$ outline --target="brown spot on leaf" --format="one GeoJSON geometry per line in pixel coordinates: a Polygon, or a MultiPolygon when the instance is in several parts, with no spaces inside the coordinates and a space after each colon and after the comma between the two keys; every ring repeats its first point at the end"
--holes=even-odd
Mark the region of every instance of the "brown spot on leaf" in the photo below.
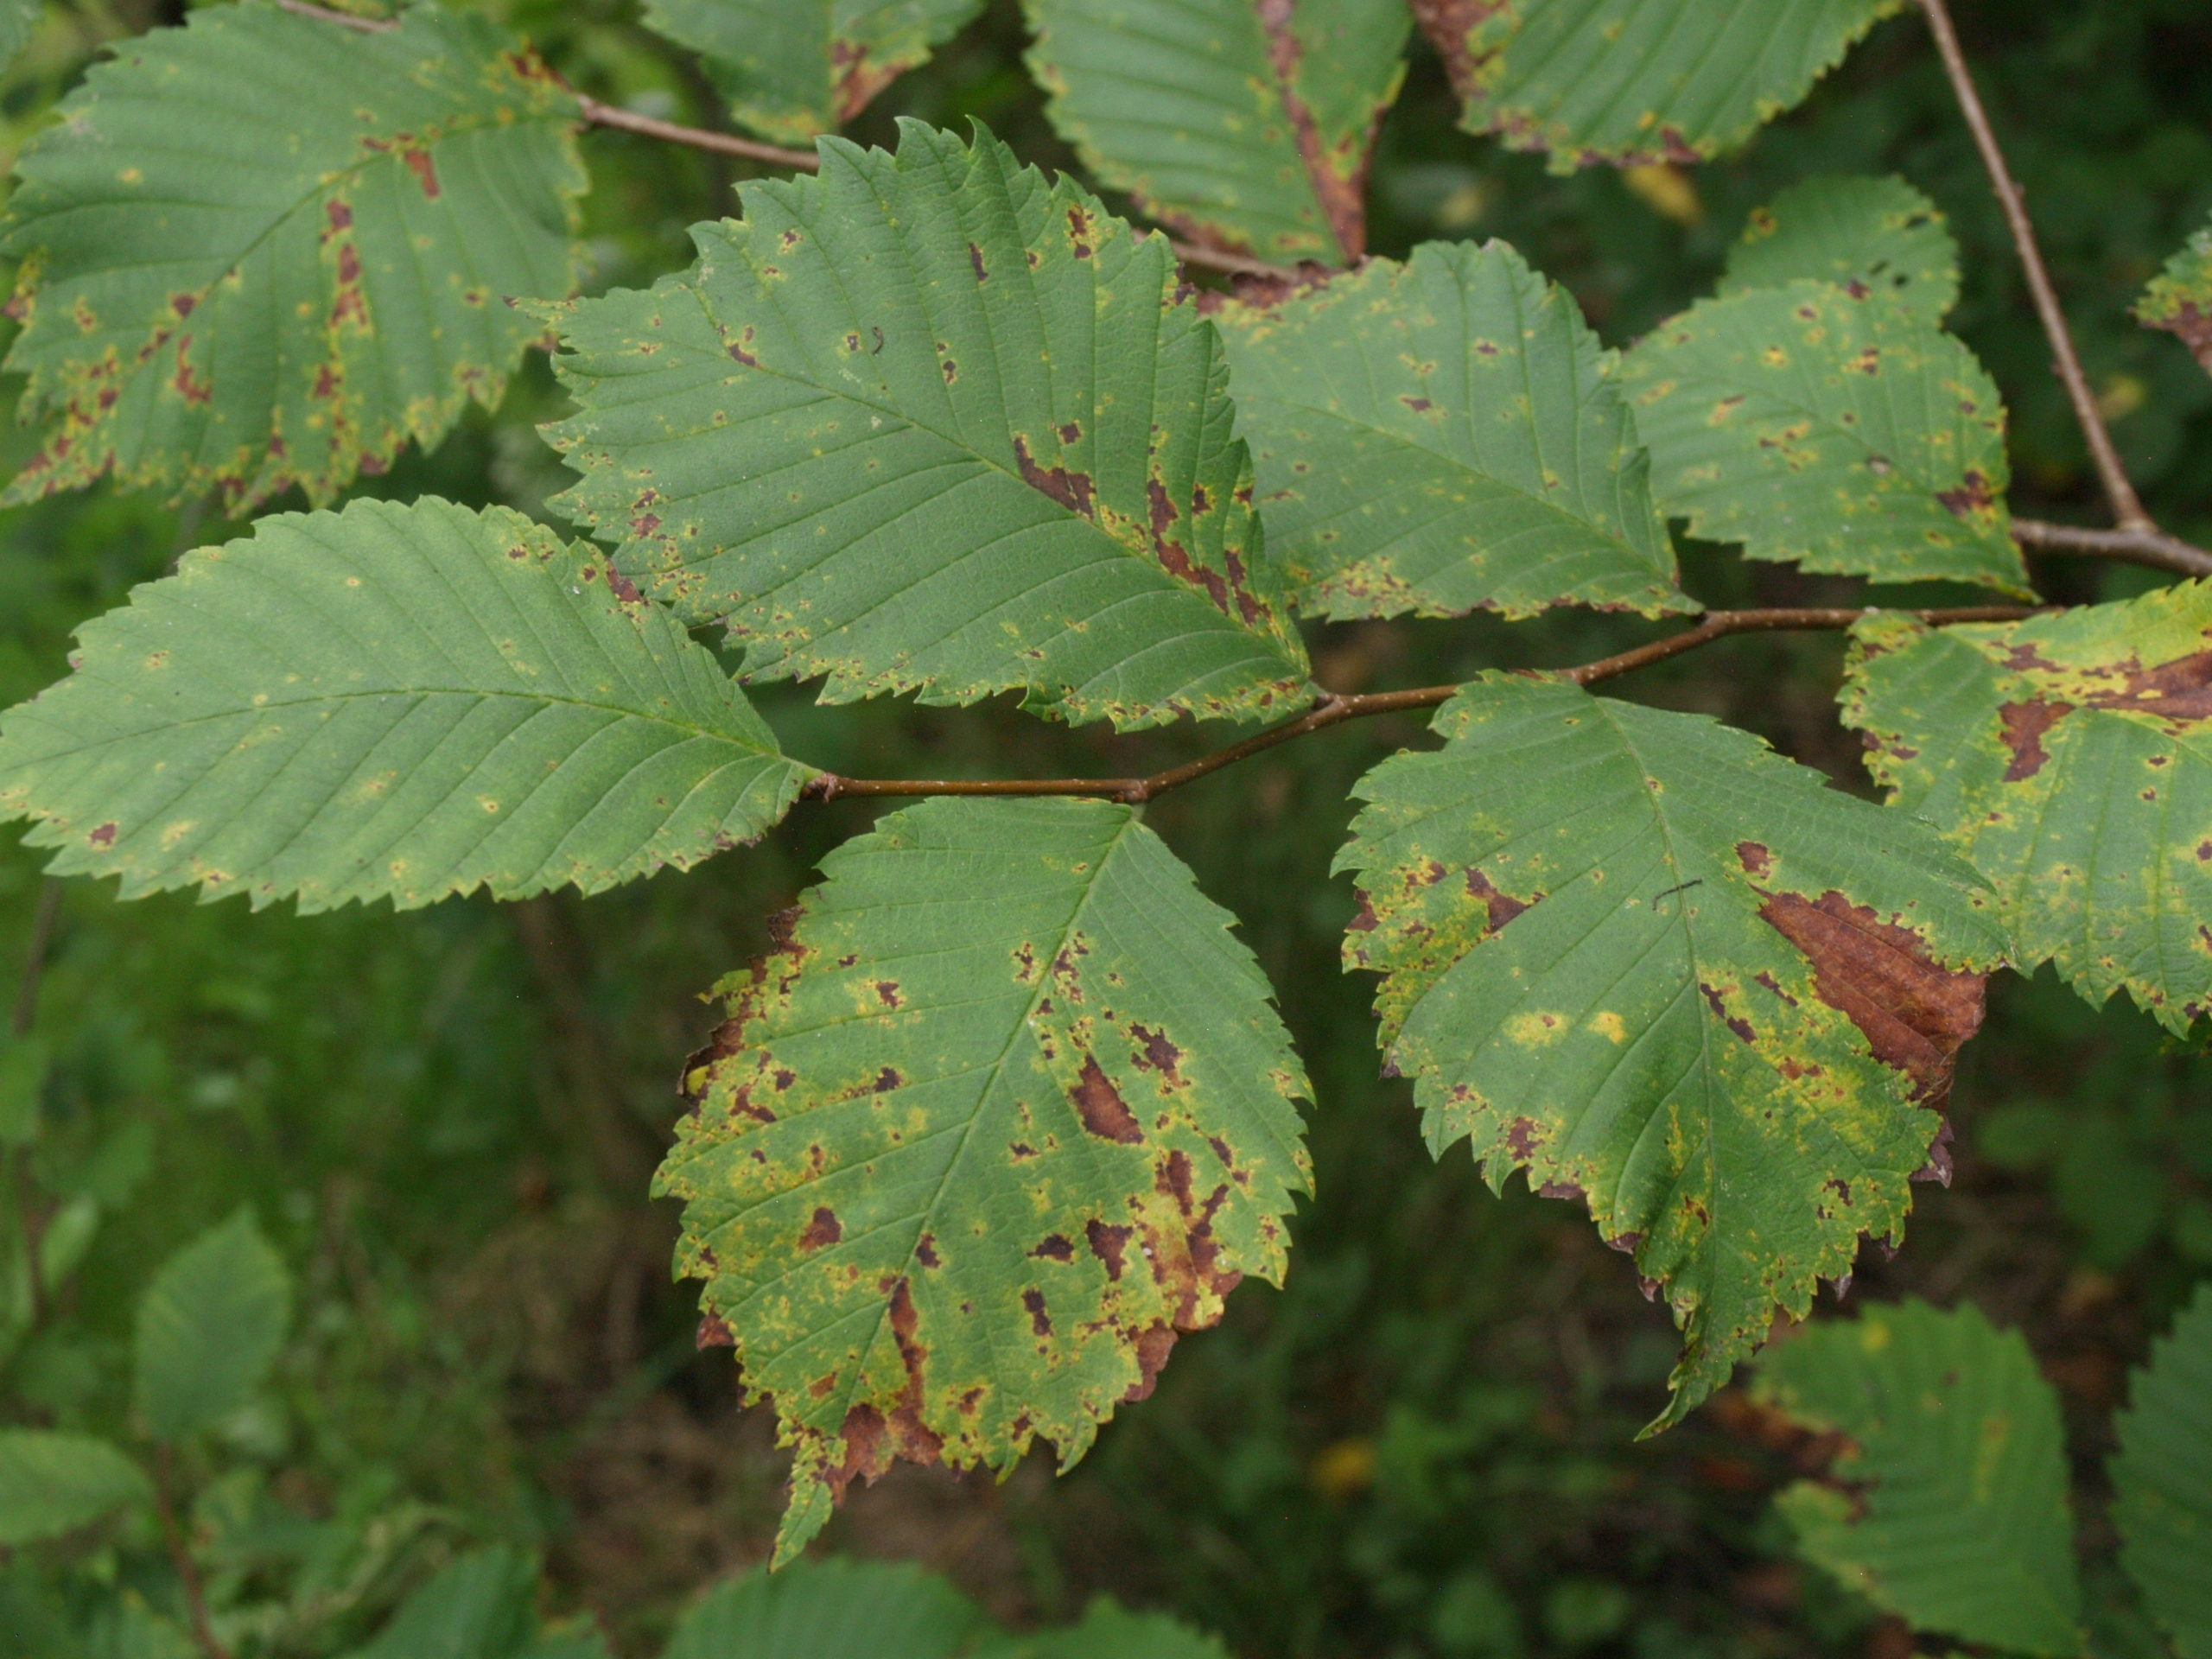
{"type": "Polygon", "coordinates": [[[1171,1083],[1179,1084],[1184,1081],[1178,1070],[1183,1052],[1161,1032],[1151,1030],[1140,1024],[1133,1023],[1129,1030],[1143,1047],[1134,1061],[1140,1068],[1159,1071],[1171,1083]]]}
{"type": "Polygon", "coordinates": [[[1085,1054],[1079,1080],[1069,1094],[1087,1131],[1095,1136],[1122,1144],[1139,1144],[1144,1138],[1140,1123],[1093,1057],[1085,1054]]]}
{"type": "Polygon", "coordinates": [[[1928,957],[1921,938],[1908,929],[1882,921],[1870,907],[1853,906],[1841,893],[1830,890],[1816,903],[1787,893],[1769,896],[1759,914],[1807,957],[1814,968],[1816,995],[1847,1016],[1866,1037],[1876,1058],[1904,1072],[1912,1082],[1915,1100],[1939,1110],[1948,1098],[1956,1052],[1979,1028],[1984,1014],[1986,981],[1981,975],[1942,969],[1928,957]]]}
{"type": "Polygon", "coordinates": [[[1480,868],[1469,867],[1465,874],[1465,886],[1469,894],[1484,902],[1490,931],[1493,934],[1541,900],[1541,893],[1526,900],[1515,898],[1497,890],[1480,868]]]}
{"type": "Polygon", "coordinates": [[[111,820],[95,827],[87,836],[88,844],[95,848],[105,849],[112,846],[118,832],[118,824],[111,820]]]}
{"type": "Polygon", "coordinates": [[[1029,1253],[1032,1257],[1048,1259],[1062,1262],[1072,1262],[1073,1248],[1070,1240],[1064,1236],[1055,1233],[1047,1236],[1029,1253]]]}
{"type": "Polygon", "coordinates": [[[1053,1328],[1042,1290],[1032,1287],[1024,1291],[1020,1300],[1029,1313],[1033,1334],[1040,1338],[1051,1337],[1053,1328]]]}
{"type": "Polygon", "coordinates": [[[1716,1019],[1720,1020],[1733,1034],[1746,1044],[1754,1042],[1757,1034],[1746,1019],[1729,1014],[1722,995],[1718,988],[1707,982],[1700,982],[1700,989],[1707,1000],[1716,1019]]]}
{"type": "Polygon", "coordinates": [[[695,1338],[695,1349],[702,1351],[714,1348],[731,1348],[735,1346],[735,1336],[731,1327],[721,1316],[711,1310],[702,1313],[698,1323],[695,1338]]]}
{"type": "Polygon", "coordinates": [[[842,1224],[834,1212],[827,1207],[817,1207],[808,1224],[798,1236],[798,1245],[803,1250],[810,1252],[836,1244],[841,1241],[842,1234],[842,1224]]]}
{"type": "Polygon", "coordinates": [[[1757,842],[1746,840],[1737,843],[1736,851],[1743,868],[1755,879],[1764,879],[1770,873],[1771,855],[1769,848],[1757,842]]]}
{"type": "Polygon", "coordinates": [[[1015,435],[1014,445],[1020,474],[1023,480],[1075,513],[1088,518],[1093,518],[1093,482],[1090,476],[1058,463],[1048,469],[1038,465],[1022,435],[1015,435]]]}
{"type": "Polygon", "coordinates": [[[1989,479],[1979,470],[1970,469],[1964,474],[1961,485],[1956,489],[1936,493],[1936,499],[1958,518],[1964,520],[1989,513],[1996,503],[1989,479]]]}
{"type": "Polygon", "coordinates": [[[2007,782],[2018,782],[2035,776],[2048,763],[2049,756],[2042,743],[2043,737],[2074,709],[2069,703],[2037,699],[2025,702],[2005,703],[1999,706],[2000,739],[2012,755],[2003,779],[2007,782]]]}
{"type": "Polygon", "coordinates": [[[987,282],[988,275],[982,251],[978,245],[971,241],[967,245],[969,259],[976,280],[979,284],[987,282]]]}
{"type": "Polygon", "coordinates": [[[442,188],[432,158],[426,149],[409,148],[401,152],[403,161],[416,179],[426,199],[437,200],[442,194],[442,188]]]}
{"type": "Polygon", "coordinates": [[[924,1268],[935,1270],[942,1266],[942,1262],[935,1246],[934,1234],[925,1232],[918,1239],[914,1250],[915,1260],[924,1268]]]}
{"type": "Polygon", "coordinates": [[[1375,124],[1373,120],[1347,168],[1333,154],[1314,114],[1300,92],[1302,47],[1292,27],[1293,0],[1256,0],[1255,10],[1266,39],[1268,60],[1276,83],[1275,89],[1309,181],[1332,233],[1347,264],[1358,264],[1364,253],[1364,181],[1375,124]]]}
{"type": "Polygon", "coordinates": [[[1091,1251],[1104,1266],[1109,1282],[1118,1282],[1122,1276],[1127,1247],[1134,1230],[1130,1226],[1112,1224],[1095,1218],[1086,1224],[1086,1238],[1091,1251]]]}

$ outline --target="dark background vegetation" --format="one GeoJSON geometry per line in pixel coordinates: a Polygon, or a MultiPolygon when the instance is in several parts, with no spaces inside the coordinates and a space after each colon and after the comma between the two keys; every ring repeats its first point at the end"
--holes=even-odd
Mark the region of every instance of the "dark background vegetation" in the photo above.
{"type": "MultiPolygon", "coordinates": [[[[300,917],[174,896],[119,906],[105,884],[67,887],[37,1014],[57,1060],[30,1201],[98,1194],[101,1230],[74,1284],[0,1376],[6,1421],[102,1427],[124,1409],[130,1305],[154,1263],[245,1202],[291,1262],[302,1309],[271,1408],[236,1427],[198,1507],[230,1597],[328,1556],[370,1563],[327,1640],[354,1635],[439,1557],[474,1540],[542,1549],[558,1608],[594,1610],[624,1654],[645,1654],[690,1592],[765,1554],[784,1474],[766,1414],[741,1408],[727,1352],[694,1352],[694,1291],[668,1282],[673,1207],[645,1200],[681,1060],[711,1023],[696,994],[754,952],[822,854],[872,816],[850,803],[802,808],[761,846],[600,898],[300,917]]],[[[1359,773],[1421,731],[1413,721],[1355,725],[1273,753],[1156,804],[1148,819],[1243,922],[1313,1071],[1318,1196],[1300,1209],[1287,1288],[1241,1289],[1221,1330],[1182,1342],[1154,1399],[1124,1414],[1065,1479],[1037,1454],[1006,1485],[903,1468],[849,1504],[827,1547],[929,1563],[1016,1623],[1071,1615],[1096,1590],[1182,1611],[1250,1656],[1906,1654],[1899,1634],[1791,1557],[1768,1497],[1791,1471],[1728,1396],[1656,1440],[1634,1439],[1660,1402],[1675,1333],[1574,1206],[1486,1191],[1462,1147],[1431,1161],[1402,1083],[1378,1080],[1367,983],[1337,969],[1350,884],[1326,875],[1359,773]]],[[[2212,1068],[2120,1004],[2096,1014],[2049,978],[2002,982],[1956,1089],[1957,1181],[1924,1189],[1902,1255],[1868,1251],[1849,1298],[1970,1299],[2026,1334],[2067,1402],[2089,1551],[2108,1556],[2096,1469],[2127,1367],[2212,1261],[2212,1068]]],[[[1418,53],[1374,169],[1377,251],[1432,238],[1505,237],[1574,293],[1609,343],[1624,344],[1708,288],[1749,208],[1810,173],[1895,170],[1937,199],[1965,245],[1966,291],[1955,322],[2007,392],[2019,512],[2095,523],[2094,492],[1992,201],[1916,19],[1887,22],[1810,102],[1734,159],[1670,179],[1594,171],[1568,179],[1457,130],[1441,73],[1418,53]]],[[[1959,13],[2121,447],[2154,512],[2178,535],[2212,537],[2212,379],[2125,312],[2154,269],[2212,209],[2212,3],[2198,0],[1960,0],[1959,13]]],[[[0,697],[23,698],[62,672],[69,631],[226,525],[104,490],[0,515],[0,697]]],[[[835,770],[874,775],[1120,772],[1179,760],[1218,740],[1182,729],[1130,739],[1049,728],[1007,709],[820,708],[786,687],[759,700],[795,753],[835,770]]],[[[1738,721],[1855,790],[1868,785],[1832,713],[1840,645],[1780,637],[1735,640],[1610,689],[1738,721]]],[[[687,259],[685,225],[727,211],[747,168],[604,132],[588,137],[593,286],[641,284],[687,259]]],[[[1651,634],[1634,620],[1569,615],[1510,628],[1490,620],[1314,629],[1319,677],[1338,690],[1433,683],[1491,665],[1577,662],[1651,634]]],[[[1044,165],[1069,164],[1022,73],[1017,8],[1007,1],[864,118],[855,137],[883,141],[899,112],[952,127],[979,118],[1044,165]]],[[[587,91],[712,124],[704,84],[612,0],[495,3],[587,91]]],[[[563,474],[531,430],[563,404],[540,361],[505,404],[374,487],[541,509],[563,474]]],[[[19,143],[99,40],[161,20],[121,0],[58,10],[5,86],[5,143],[19,143]]],[[[1833,603],[1862,587],[1688,549],[1691,589],[1713,602],[1833,603]]],[[[0,862],[0,962],[28,942],[43,878],[10,830],[0,862]]],[[[2053,598],[2120,597],[2144,575],[2075,560],[2038,567],[2053,598]]],[[[2124,1606],[2098,1613],[2103,1652],[2141,1652],[2124,1606]]],[[[123,1552],[85,1569],[162,1586],[160,1565],[123,1552]]]]}

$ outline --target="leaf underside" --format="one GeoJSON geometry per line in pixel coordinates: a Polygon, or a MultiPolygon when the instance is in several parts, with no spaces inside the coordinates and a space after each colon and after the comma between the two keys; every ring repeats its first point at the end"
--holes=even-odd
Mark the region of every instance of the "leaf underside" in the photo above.
{"type": "Polygon", "coordinates": [[[828,676],[825,702],[917,690],[926,702],[963,703],[1014,689],[1067,721],[1148,726],[1184,713],[1253,720],[1303,703],[1306,659],[1262,544],[1217,335],[1176,292],[1173,257],[1160,238],[1136,235],[1071,182],[1051,183],[986,133],[973,145],[906,121],[897,156],[824,138],[821,176],[747,188],[744,220],[698,228],[699,263],[648,292],[621,292],[565,310],[560,369],[582,412],[547,433],[584,477],[558,505],[621,543],[619,564],[693,622],[726,620],[754,679],[828,676]]]}
{"type": "Polygon", "coordinates": [[[1026,0],[1035,41],[1027,62],[1050,98],[1048,117],[1101,182],[1128,194],[1147,215],[1201,243],[1282,262],[1355,263],[1365,251],[1365,183],[1375,130],[1403,79],[1402,51],[1411,21],[1399,0],[1026,0]]]}
{"type": "Polygon", "coordinates": [[[801,144],[855,118],[891,82],[923,62],[981,10],[983,0],[648,0],[643,20],[654,32],[705,55],[709,73],[730,102],[732,114],[741,125],[773,141],[801,144]]]}
{"type": "Polygon", "coordinates": [[[2114,1421],[2119,1447],[2108,1467],[2118,1496],[2113,1516],[2122,1536],[2121,1560],[2153,1617],[2172,1639],[2178,1659],[2212,1659],[2212,1285],[2202,1286],[2167,1335],[2153,1344],[2148,1365],[2133,1375],[2129,1407],[2114,1421]]]}
{"type": "Polygon", "coordinates": [[[1812,179],[1793,187],[1754,213],[1731,254],[1719,291],[1723,297],[1748,289],[1780,287],[1799,280],[1820,281],[1894,300],[1931,327],[1940,326],[1959,296],[1959,251],[1943,215],[1925,195],[1899,178],[1839,176],[1812,179]]]}
{"type": "Polygon", "coordinates": [[[851,1481],[880,1474],[895,1458],[1005,1470],[1040,1435],[1071,1465],[1120,1402],[1145,1395],[1179,1333],[1210,1326],[1243,1274],[1278,1279],[1287,1244],[1281,1217],[1309,1176],[1296,1100],[1306,1088],[1257,967],[1172,854],[1124,807],[1097,802],[943,799],[897,813],[831,855],[766,958],[725,983],[730,1016],[686,1076],[692,1104],[657,1186],[685,1200],[679,1269],[704,1281],[702,1339],[733,1343],[747,1388],[772,1400],[797,1462],[777,1557],[786,1560],[818,1530],[851,1481]]]}
{"type": "Polygon", "coordinates": [[[2099,1005],[2121,988],[2177,1034],[2212,1012],[2212,582],[2179,584],[2136,599],[2012,624],[1930,631],[1904,618],[1878,617],[1856,629],[1843,716],[1867,739],[1869,768],[1898,807],[1931,823],[1991,881],[2024,969],[2048,960],[2089,1001],[2099,1005]]]}
{"type": "Polygon", "coordinates": [[[1622,380],[1652,456],[1651,486],[1662,506],[1706,539],[1741,543],[1751,558],[1795,562],[1808,571],[1863,575],[1886,582],[1946,580],[1973,582],[2032,599],[2021,556],[2010,537],[2004,405],[1996,387],[1964,346],[1896,305],[1824,283],[1803,282],[1704,302],[1659,327],[1623,359],[1622,380]]]}
{"type": "Polygon", "coordinates": [[[435,442],[472,398],[489,408],[541,326],[505,302],[512,297],[558,298],[573,289],[572,207],[586,181],[573,142],[576,103],[533,56],[483,19],[416,5],[391,30],[364,35],[254,3],[191,12],[187,24],[122,42],[24,151],[1,251],[23,260],[10,313],[23,322],[6,367],[29,376],[19,414],[42,427],[41,448],[0,500],[17,502],[113,474],[122,483],[188,497],[216,491],[231,508],[251,507],[296,483],[316,503],[331,499],[361,471],[382,472],[406,441],[435,442]]]}
{"type": "Polygon", "coordinates": [[[1598,698],[1568,683],[1496,677],[1466,685],[1435,720],[1442,752],[1399,754],[1370,773],[1357,791],[1366,802],[1337,867],[1357,872],[1362,906],[1346,940],[1346,965],[1376,971],[1388,1068],[1411,1077],[1433,1153],[1465,1136],[1494,1187],[1517,1166],[1546,1196],[1585,1198],[1599,1230],[1669,1302],[1687,1336],[1664,1423],[1683,1416],[1765,1335],[1777,1308],[1802,1316],[1819,1279],[1848,1275],[1862,1235],[1900,1238],[1916,1172],[1947,1169],[1939,1134],[1955,1052],[1980,1022],[1984,971],[2005,952],[1971,871],[1913,820],[1842,795],[1747,734],[1707,719],[1598,698]]]}
{"type": "Polygon", "coordinates": [[[2172,332],[2186,344],[2208,371],[2212,372],[2212,226],[2196,232],[2184,249],[2175,256],[2151,284],[2137,308],[2136,315],[2147,326],[2172,332]]]}
{"type": "Polygon", "coordinates": [[[1970,1304],[1947,1313],[1918,1301],[1869,1308],[1859,1319],[1825,1321],[1770,1351],[1758,1367],[1754,1395],[1807,1432],[1841,1436],[1841,1446],[1822,1480],[1799,1482],[1777,1497],[1807,1558],[1916,1627],[2009,1652],[2064,1659],[2081,1651],[2080,1602],[2067,1497],[2068,1475],[2057,1401],[2018,1332],[1998,1332],[1970,1304]]]}
{"type": "Polygon", "coordinates": [[[244,890],[256,906],[290,895],[308,912],[383,897],[405,908],[486,886],[498,897],[519,897],[571,883],[588,893],[755,838],[781,817],[805,779],[706,650],[611,571],[605,558],[502,508],[479,512],[429,497],[409,505],[362,500],[340,512],[263,518],[250,538],[187,556],[175,576],[137,588],[130,605],[83,627],[77,673],[0,720],[0,810],[39,819],[26,840],[57,849],[56,873],[121,875],[124,897],[195,884],[210,898],[244,890]]]}
{"type": "Polygon", "coordinates": [[[1471,130],[1499,133],[1515,149],[1547,150],[1554,172],[1593,163],[1698,162],[1743,144],[1764,122],[1795,105],[1878,18],[1898,9],[1900,0],[1414,0],[1414,9],[1466,105],[1464,124],[1471,130]]]}
{"type": "Polygon", "coordinates": [[[1252,448],[1272,552],[1304,608],[1332,616],[1458,615],[1483,606],[1519,619],[1562,602],[1656,613],[1699,608],[1677,589],[1674,549],[1648,490],[1649,463],[1602,349],[1569,295],[1535,273],[1505,244],[1426,244],[1403,266],[1384,259],[1268,306],[1231,303],[1217,315],[1229,354],[1242,429],[1252,448]]]}

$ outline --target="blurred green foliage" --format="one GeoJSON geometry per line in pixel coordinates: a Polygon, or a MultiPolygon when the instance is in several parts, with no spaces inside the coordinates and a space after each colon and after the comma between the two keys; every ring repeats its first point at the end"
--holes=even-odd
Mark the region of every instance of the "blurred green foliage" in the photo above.
{"type": "MultiPolygon", "coordinates": [[[[111,1434],[129,1426],[133,1310],[156,1264],[245,1205],[289,1268],[298,1313],[269,1388],[177,1456],[224,1628],[284,1655],[343,1652],[442,1561],[487,1542],[543,1553],[554,1614],[594,1611],[620,1653],[650,1653],[706,1579],[765,1555],[782,1471],[762,1421],[740,1408],[726,1354],[693,1352],[691,1293],[667,1284],[672,1214],[641,1197],[674,1109],[673,1078],[709,1022],[692,998],[754,951],[821,855],[872,817],[852,802],[803,810],[760,847],[594,899],[297,917],[167,896],[122,907],[90,883],[60,891],[30,1039],[0,1049],[0,1241],[8,1422],[111,1434]],[[46,1283],[32,1294],[19,1241],[41,1228],[46,1283]]],[[[1865,1606],[1793,1561],[1769,1498],[1793,1476],[1792,1455],[1748,1432],[1732,1395],[1657,1440],[1633,1440],[1660,1398],[1674,1332],[1577,1213],[1518,1190],[1493,1200],[1461,1152],[1428,1160],[1402,1084],[1378,1080],[1367,988],[1336,965],[1351,891],[1326,876],[1355,778],[1419,727],[1373,721],[1272,754],[1159,803],[1147,818],[1243,923],[1313,1071],[1318,1195],[1300,1214],[1287,1287],[1241,1290],[1221,1330],[1182,1342],[1158,1389],[1065,1481],[1033,1463],[1003,1489],[902,1470],[832,1525],[831,1546],[931,1562],[1013,1623],[1073,1618],[1095,1590],[1174,1610],[1272,1659],[1591,1654],[1651,1659],[1904,1651],[1865,1606]]],[[[1853,1295],[1970,1300],[2028,1333],[2085,1455],[2101,1450],[2125,1371],[2212,1262],[2212,1066],[2125,1007],[2088,1011],[2049,976],[2002,984],[1957,1084],[1958,1181],[1923,1192],[1905,1252],[1864,1262],[1853,1295]]],[[[1694,171],[1546,176],[1543,162],[1462,134],[1440,69],[1418,55],[1374,168],[1375,246],[1497,235],[1573,290],[1610,345],[1623,345],[1713,285],[1750,208],[1812,173],[1896,171],[1939,202],[1965,248],[1966,288],[1954,322],[2007,394],[2021,512],[2094,518],[2094,488],[1992,200],[1919,24],[1893,18],[1799,111],[1733,158],[1694,171]]],[[[2120,444],[2153,509],[2177,535],[2212,536],[2212,384],[2177,343],[2126,316],[2144,283],[2212,208],[2212,10],[2199,0],[1959,0],[1960,17],[2120,444]]],[[[0,518],[0,699],[19,700],[62,672],[70,630],[228,525],[100,489],[0,518]]],[[[855,774],[1117,772],[1184,759],[1206,745],[1185,728],[1135,739],[892,702],[826,710],[780,687],[758,702],[796,754],[855,774]]],[[[1742,639],[1630,682],[1635,696],[1726,716],[1859,789],[1866,781],[1832,715],[1839,641],[1742,639]]],[[[591,288],[643,283],[687,260],[686,224],[727,210],[747,165],[602,132],[589,137],[591,288]]],[[[1648,636],[1634,620],[1575,613],[1510,628],[1496,620],[1316,627],[1317,672],[1335,689],[1377,689],[1592,656],[1648,636]]],[[[582,90],[652,114],[712,122],[714,90],[615,0],[493,0],[582,90]]],[[[90,1548],[19,1551],[0,1573],[0,1656],[67,1653],[77,1610],[119,1586],[171,1616],[181,1608],[170,1559],[150,1526],[107,1532],[90,1548]]],[[[1018,9],[1003,0],[855,124],[873,142],[903,112],[952,128],[980,118],[1033,160],[1070,166],[1020,69],[1018,9]]],[[[541,508],[565,475],[531,429],[563,408],[541,360],[434,454],[408,456],[374,491],[541,508]]],[[[13,149],[99,42],[176,16],[122,0],[55,3],[0,90],[0,148],[13,149]]],[[[1690,551],[1687,581],[1708,602],[1837,603],[1863,587],[1690,551]]],[[[29,951],[48,887],[13,842],[0,862],[0,951],[29,951]]],[[[2136,572],[2050,560],[2037,573],[2054,598],[2118,597],[2147,585],[2136,572]]],[[[2114,1587],[2095,1616],[2104,1650],[2135,1653],[2142,1625],[2114,1587]]],[[[2110,1554],[2092,1474],[2088,1548],[2110,1554]]]]}

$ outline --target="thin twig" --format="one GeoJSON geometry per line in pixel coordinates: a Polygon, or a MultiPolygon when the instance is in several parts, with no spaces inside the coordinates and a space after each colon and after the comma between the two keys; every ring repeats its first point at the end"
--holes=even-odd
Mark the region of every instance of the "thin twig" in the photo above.
{"type": "Polygon", "coordinates": [[[2113,516],[2121,530],[2149,532],[2156,528],[2128,479],[2090,389],[2025,207],[2024,192],[2013,177],[1976,90],[1945,0],[1920,0],[1940,57],[2011,230],[2033,301],[2054,353],[2054,366],[2073,406],[2113,516]]]}
{"type": "Polygon", "coordinates": [[[311,3],[309,0],[278,0],[279,8],[299,16],[335,24],[364,33],[379,33],[399,28],[398,20],[362,16],[311,3]]]}
{"type": "Polygon", "coordinates": [[[1186,264],[1195,265],[1231,275],[1240,275],[1286,282],[1296,282],[1301,274],[1294,268],[1268,263],[1242,255],[1179,240],[1171,240],[1171,246],[1179,259],[1186,264]]]}
{"type": "Polygon", "coordinates": [[[166,1444],[154,1447],[154,1497],[157,1519],[180,1580],[194,1637],[208,1659],[231,1659],[213,1632],[199,1573],[177,1516],[172,1497],[173,1469],[170,1450],[166,1444]]]}
{"type": "Polygon", "coordinates": [[[2212,554],[2156,530],[2099,530],[2015,518],[2012,524],[2013,538],[2024,549],[2036,551],[2072,553],[2116,558],[2191,576],[2212,575],[2212,554]]]}
{"type": "MultiPolygon", "coordinates": [[[[1352,720],[1440,705],[1459,691],[1457,684],[1381,693],[1324,696],[1313,709],[1295,719],[1192,761],[1145,777],[1032,779],[866,779],[825,774],[815,778],[804,791],[810,799],[831,800],[847,798],[963,796],[1100,798],[1137,805],[1262,751],[1352,720]]],[[[1696,627],[1605,658],[1557,672],[1580,684],[1592,685],[1673,658],[1725,637],[1745,632],[1842,629],[1882,607],[1744,610],[1710,613],[1696,627]]],[[[2028,607],[1993,606],[1896,612],[1933,626],[2018,620],[2037,613],[2028,607]]]]}
{"type": "Polygon", "coordinates": [[[29,1035],[35,1023],[38,996],[48,956],[59,917],[64,884],[59,877],[47,876],[41,887],[25,954],[25,961],[12,1014],[11,1030],[18,1039],[29,1035]]]}
{"type": "Polygon", "coordinates": [[[781,147],[713,130],[687,126],[632,111],[579,93],[578,103],[584,118],[588,124],[632,133],[708,151],[728,155],[808,172],[818,171],[819,159],[811,152],[781,147]]]}

